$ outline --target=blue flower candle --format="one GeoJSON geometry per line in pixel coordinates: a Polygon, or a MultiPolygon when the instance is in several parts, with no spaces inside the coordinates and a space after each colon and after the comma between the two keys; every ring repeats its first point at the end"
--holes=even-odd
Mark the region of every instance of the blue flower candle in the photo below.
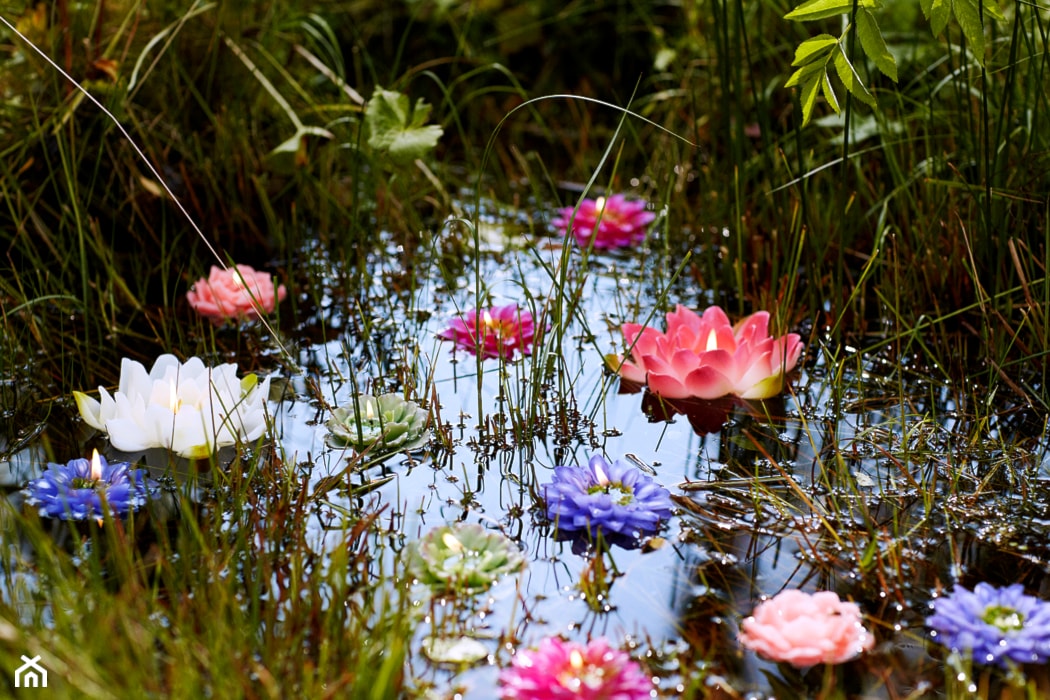
{"type": "Polygon", "coordinates": [[[39,514],[43,517],[74,520],[102,519],[107,511],[114,517],[122,517],[146,504],[159,490],[159,484],[146,476],[142,469],[131,469],[128,462],[110,463],[95,450],[90,461],[83,458],[74,459],[65,464],[49,463],[41,476],[31,481],[26,488],[26,504],[39,508],[39,514]]]}
{"type": "Polygon", "coordinates": [[[645,533],[655,532],[663,520],[670,517],[672,504],[668,490],[633,466],[618,460],[610,463],[599,455],[594,455],[586,466],[556,466],[553,481],[543,486],[547,515],[559,531],[585,531],[596,537],[598,532],[636,538],[645,533]]]}
{"type": "Polygon", "coordinates": [[[983,582],[977,584],[973,591],[957,586],[950,595],[939,598],[933,602],[934,613],[925,623],[933,630],[931,634],[936,641],[953,651],[969,654],[974,662],[982,664],[997,664],[1004,667],[1010,664],[1037,663],[1042,664],[1050,660],[1050,603],[1026,594],[1021,583],[999,588],[983,582]]]}

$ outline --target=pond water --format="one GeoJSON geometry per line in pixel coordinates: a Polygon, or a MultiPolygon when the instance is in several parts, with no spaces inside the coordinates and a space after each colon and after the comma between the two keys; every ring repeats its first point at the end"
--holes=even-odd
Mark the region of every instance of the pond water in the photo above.
{"type": "MultiPolygon", "coordinates": [[[[1045,593],[1050,550],[1050,502],[1045,487],[1050,465],[1044,423],[1024,410],[989,411],[976,396],[931,378],[935,374],[893,354],[892,343],[873,353],[823,345],[821,329],[804,328],[805,356],[782,398],[761,404],[727,403],[676,416],[643,392],[627,393],[605,367],[603,355],[623,351],[620,325],[628,320],[662,326],[662,310],[675,301],[700,310],[713,299],[686,279],[670,283],[675,267],[660,254],[565,252],[559,240],[527,237],[514,216],[484,219],[479,267],[450,274],[435,262],[406,285],[400,250],[392,245],[369,260],[370,278],[350,293],[360,278],[314,248],[303,252],[315,287],[299,301],[307,321],[281,339],[293,360],[283,399],[273,404],[273,435],[284,465],[317,499],[309,543],[321,554],[345,544],[344,523],[360,514],[381,513],[371,534],[373,576],[401,584],[400,551],[436,526],[475,522],[513,538],[527,558],[527,568],[474,595],[431,597],[421,585],[408,587],[421,620],[411,644],[414,684],[438,697],[488,698],[511,652],[553,634],[581,640],[601,635],[645,662],[669,697],[696,683],[727,697],[767,697],[786,670],[741,649],[736,640],[739,623],[761,599],[787,588],[834,591],[859,602],[878,643],[870,653],[847,666],[850,692],[867,697],[900,697],[943,680],[943,652],[928,642],[923,626],[932,595],[955,582],[1022,582],[1045,593]],[[658,534],[634,549],[613,545],[603,554],[582,541],[558,540],[538,493],[558,465],[583,464],[595,453],[641,465],[672,492],[677,512],[658,534]],[[347,404],[358,391],[407,393],[431,410],[435,437],[426,449],[347,473],[349,452],[326,445],[328,409],[347,404]],[[574,315],[550,328],[562,343],[546,342],[541,353],[509,363],[477,359],[436,337],[458,313],[480,305],[522,303],[550,324],[560,288],[574,315]],[[433,651],[432,638],[460,642],[452,651],[433,651]],[[460,664],[444,658],[458,653],[473,659],[460,664]]],[[[22,485],[44,460],[37,441],[7,459],[6,485],[22,485]]],[[[228,333],[264,334],[253,324],[228,333]]],[[[432,243],[436,262],[443,244],[440,234],[432,243]]]]}

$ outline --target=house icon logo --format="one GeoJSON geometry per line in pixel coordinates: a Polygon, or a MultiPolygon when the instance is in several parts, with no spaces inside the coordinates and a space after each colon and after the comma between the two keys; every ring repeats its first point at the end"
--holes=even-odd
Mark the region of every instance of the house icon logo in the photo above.
{"type": "Polygon", "coordinates": [[[21,658],[25,663],[15,671],[15,688],[46,688],[48,672],[38,664],[41,657],[38,655],[32,658],[22,655],[21,658]]]}

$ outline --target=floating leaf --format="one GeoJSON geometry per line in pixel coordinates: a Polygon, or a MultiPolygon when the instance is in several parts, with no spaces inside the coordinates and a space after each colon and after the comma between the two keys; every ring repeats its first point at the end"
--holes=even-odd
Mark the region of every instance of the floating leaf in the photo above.
{"type": "Polygon", "coordinates": [[[412,108],[408,97],[397,92],[377,88],[366,106],[365,121],[368,131],[368,145],[377,151],[386,152],[395,163],[407,163],[423,156],[435,147],[443,131],[439,125],[425,125],[430,112],[430,106],[420,98],[412,108]]]}
{"type": "Polygon", "coordinates": [[[431,660],[437,663],[460,665],[469,665],[488,657],[488,648],[478,640],[466,636],[458,637],[432,637],[425,638],[422,647],[424,654],[431,660]]]}

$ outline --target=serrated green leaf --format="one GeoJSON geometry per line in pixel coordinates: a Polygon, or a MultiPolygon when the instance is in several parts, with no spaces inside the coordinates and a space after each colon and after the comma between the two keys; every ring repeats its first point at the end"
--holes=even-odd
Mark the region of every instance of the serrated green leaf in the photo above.
{"type": "Polygon", "coordinates": [[[805,84],[809,78],[819,73],[826,72],[826,61],[822,62],[818,62],[810,63],[800,68],[789,78],[784,87],[790,87],[799,86],[805,84]]]}
{"type": "Polygon", "coordinates": [[[984,65],[985,43],[984,29],[982,25],[978,0],[954,0],[953,5],[954,14],[967,41],[970,45],[971,53],[979,65],[984,65]]]}
{"type": "Polygon", "coordinates": [[[895,82],[898,80],[896,63],[894,58],[889,52],[883,36],[878,26],[874,16],[869,10],[861,8],[857,14],[857,30],[862,48],[867,56],[881,72],[895,82]]]}
{"type": "Polygon", "coordinates": [[[420,98],[411,109],[408,97],[397,92],[377,88],[365,109],[365,121],[368,132],[368,145],[377,151],[386,152],[393,162],[405,163],[421,157],[434,148],[443,131],[438,125],[425,125],[430,111],[430,106],[420,98]]]}
{"type": "MultiPolygon", "coordinates": [[[[800,21],[810,21],[828,18],[852,12],[853,0],[806,0],[784,16],[785,19],[800,21]]],[[[876,7],[876,0],[858,0],[858,7],[876,7]]]]}
{"type": "Polygon", "coordinates": [[[857,99],[872,107],[876,107],[876,101],[864,85],[850,62],[840,47],[834,54],[832,61],[839,78],[848,91],[857,99]]]}
{"type": "Polygon", "coordinates": [[[841,112],[838,100],[830,81],[829,77],[826,72],[821,77],[821,87],[826,100],[831,108],[837,113],[841,112]]]}
{"type": "Polygon", "coordinates": [[[828,34],[820,34],[804,41],[796,48],[795,57],[791,65],[794,66],[800,66],[822,59],[826,59],[832,47],[838,43],[838,39],[828,34]]]}
{"type": "Polygon", "coordinates": [[[943,31],[952,14],[951,5],[952,0],[921,0],[920,5],[925,16],[930,23],[932,32],[934,36],[939,36],[943,31]]]}
{"type": "Polygon", "coordinates": [[[985,14],[998,21],[1005,20],[1005,16],[995,0],[982,0],[983,2],[985,14]]]}
{"type": "Polygon", "coordinates": [[[818,93],[818,89],[821,82],[821,76],[826,77],[826,73],[822,71],[818,74],[815,74],[802,86],[800,99],[803,112],[803,127],[810,121],[818,93]]]}

